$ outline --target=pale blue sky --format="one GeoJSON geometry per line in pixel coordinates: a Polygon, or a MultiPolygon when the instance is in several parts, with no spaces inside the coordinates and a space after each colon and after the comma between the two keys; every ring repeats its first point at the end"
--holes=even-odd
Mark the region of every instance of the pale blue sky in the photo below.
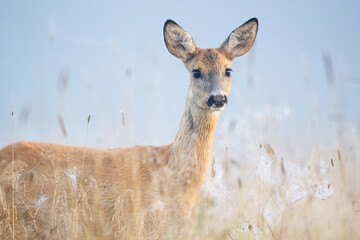
{"type": "Polygon", "coordinates": [[[360,28],[360,2],[355,1],[156,1],[37,1],[1,1],[0,9],[0,147],[11,142],[11,110],[12,101],[15,109],[14,124],[14,140],[45,141],[79,145],[84,142],[88,112],[93,112],[89,132],[89,145],[102,147],[125,146],[136,144],[165,144],[172,141],[176,133],[183,110],[189,75],[181,62],[168,53],[163,41],[162,28],[166,19],[172,19],[191,33],[198,47],[218,47],[231,31],[252,17],[258,17],[259,29],[256,44],[249,54],[235,60],[233,67],[233,84],[228,107],[222,114],[221,119],[243,119],[246,114],[259,114],[269,109],[285,116],[277,130],[281,133],[300,137],[305,143],[314,138],[320,141],[334,139],[334,117],[333,98],[338,99],[342,118],[359,132],[360,125],[360,28]],[[335,81],[336,92],[333,96],[327,82],[323,58],[324,54],[331,57],[335,81]],[[68,135],[63,136],[58,119],[59,114],[63,119],[68,135]],[[125,127],[121,122],[121,112],[125,112],[125,127]],[[67,88],[60,84],[65,75],[67,88]]]}

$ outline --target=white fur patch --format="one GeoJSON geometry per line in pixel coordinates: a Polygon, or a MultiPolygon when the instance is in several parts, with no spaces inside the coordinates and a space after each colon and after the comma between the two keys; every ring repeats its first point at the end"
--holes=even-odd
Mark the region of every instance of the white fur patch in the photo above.
{"type": "Polygon", "coordinates": [[[217,107],[214,105],[213,105],[209,108],[213,111],[220,111],[224,109],[225,109],[226,103],[225,105],[221,107],[217,107]]]}
{"type": "Polygon", "coordinates": [[[195,51],[195,47],[193,43],[191,35],[187,32],[186,31],[182,37],[181,42],[185,49],[189,51],[191,53],[193,53],[195,51]]]}
{"type": "Polygon", "coordinates": [[[188,97],[191,99],[193,98],[193,92],[191,88],[189,91],[188,97]]]}

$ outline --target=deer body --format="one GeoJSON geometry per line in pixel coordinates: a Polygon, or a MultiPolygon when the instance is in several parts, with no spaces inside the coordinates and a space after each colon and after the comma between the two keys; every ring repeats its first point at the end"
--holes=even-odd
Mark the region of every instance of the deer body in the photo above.
{"type": "Polygon", "coordinates": [[[231,80],[229,71],[232,60],[248,51],[254,42],[257,30],[257,19],[252,19],[232,32],[219,49],[203,49],[197,48],[190,35],[173,21],[169,20],[164,25],[164,37],[167,48],[173,55],[181,59],[191,74],[189,88],[186,99],[185,109],[178,132],[173,143],[161,147],[147,146],[137,146],[129,148],[109,149],[100,149],[77,147],[45,143],[22,142],[7,146],[0,151],[0,218],[9,237],[12,233],[19,238],[57,238],[61,239],[98,238],[137,239],[157,239],[161,237],[169,212],[180,218],[185,218],[196,202],[197,194],[204,180],[210,161],[215,129],[219,116],[219,111],[225,107],[230,90],[231,80]],[[11,217],[15,210],[15,219],[11,217]]]}

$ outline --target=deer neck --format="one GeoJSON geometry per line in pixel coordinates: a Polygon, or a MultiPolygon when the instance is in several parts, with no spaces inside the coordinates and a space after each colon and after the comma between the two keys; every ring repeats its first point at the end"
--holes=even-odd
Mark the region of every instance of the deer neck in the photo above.
{"type": "Polygon", "coordinates": [[[168,164],[172,171],[178,181],[182,181],[181,185],[185,187],[185,189],[192,189],[194,190],[199,188],[203,182],[210,162],[214,133],[218,120],[219,112],[199,107],[193,100],[191,96],[191,89],[189,88],[185,107],[185,111],[182,117],[179,130],[172,145],[171,153],[168,164]]]}

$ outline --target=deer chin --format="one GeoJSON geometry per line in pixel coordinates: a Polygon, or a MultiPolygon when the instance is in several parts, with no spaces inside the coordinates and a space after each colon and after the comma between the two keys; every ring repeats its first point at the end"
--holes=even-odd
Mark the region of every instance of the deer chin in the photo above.
{"type": "Polygon", "coordinates": [[[217,107],[214,105],[213,104],[210,108],[211,111],[220,111],[225,109],[226,105],[225,105],[221,107],[217,107]]]}

